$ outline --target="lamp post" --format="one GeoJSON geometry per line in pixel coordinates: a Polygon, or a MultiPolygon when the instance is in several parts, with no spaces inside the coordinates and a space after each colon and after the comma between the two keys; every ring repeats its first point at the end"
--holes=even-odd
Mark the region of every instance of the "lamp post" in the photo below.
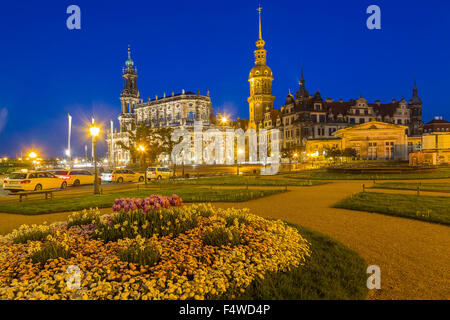
{"type": "MultiPolygon", "coordinates": [[[[239,158],[241,158],[237,156],[236,162],[237,176],[239,176],[239,158]]],[[[242,155],[244,151],[242,149],[238,149],[237,152],[238,155],[242,155]]]]}
{"type": "Polygon", "coordinates": [[[101,128],[94,126],[96,125],[92,125],[90,128],[90,132],[92,139],[93,144],[94,160],[94,168],[95,172],[94,177],[95,181],[94,182],[94,194],[99,194],[98,177],[97,162],[97,149],[96,151],[97,139],[99,135],[100,129],[101,128]]]}
{"type": "Polygon", "coordinates": [[[137,149],[141,154],[141,168],[145,169],[144,170],[144,176],[145,184],[147,184],[147,169],[145,163],[143,164],[144,153],[146,149],[143,145],[139,145],[137,148],[137,149]]]}
{"type": "MultiPolygon", "coordinates": [[[[293,157],[295,162],[296,160],[297,162],[296,158],[297,160],[298,154],[296,153],[294,153],[293,157]]],[[[297,164],[295,164],[295,167],[297,167],[297,164]]],[[[290,169],[291,171],[291,167],[290,165],[290,169]]]]}
{"type": "Polygon", "coordinates": [[[35,167],[37,155],[36,152],[30,152],[28,156],[31,160],[32,159],[33,166],[33,170],[37,169],[35,167]]]}
{"type": "Polygon", "coordinates": [[[225,116],[221,118],[221,122],[223,126],[224,125],[227,123],[228,120],[225,116]]]}

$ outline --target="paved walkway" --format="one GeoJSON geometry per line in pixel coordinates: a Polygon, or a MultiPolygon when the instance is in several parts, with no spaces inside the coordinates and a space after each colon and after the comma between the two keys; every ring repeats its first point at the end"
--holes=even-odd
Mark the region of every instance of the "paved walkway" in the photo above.
{"type": "MultiPolygon", "coordinates": [[[[370,291],[369,299],[450,299],[450,227],[419,221],[373,213],[331,208],[332,205],[349,196],[362,190],[362,184],[371,185],[371,181],[336,181],[326,185],[307,187],[289,187],[290,192],[280,194],[242,203],[216,203],[221,207],[249,207],[253,213],[266,217],[280,218],[324,233],[338,240],[360,254],[369,265],[378,265],[381,269],[382,289],[370,291]]],[[[0,233],[4,233],[24,223],[38,223],[64,220],[71,213],[62,213],[33,216],[26,216],[0,213],[0,233]]],[[[106,213],[111,209],[102,209],[106,213]]]]}
{"type": "MultiPolygon", "coordinates": [[[[340,241],[360,254],[369,265],[378,265],[381,269],[382,290],[372,290],[369,295],[369,299],[450,299],[450,227],[414,220],[373,213],[331,208],[332,205],[354,193],[361,192],[362,181],[338,181],[328,185],[309,187],[290,187],[290,192],[276,195],[243,203],[234,203],[233,207],[249,207],[252,212],[265,217],[272,217],[284,219],[326,234],[340,241]]],[[[229,203],[221,203],[217,206],[230,207],[229,203]]],[[[366,185],[370,185],[366,180],[366,185]]]]}

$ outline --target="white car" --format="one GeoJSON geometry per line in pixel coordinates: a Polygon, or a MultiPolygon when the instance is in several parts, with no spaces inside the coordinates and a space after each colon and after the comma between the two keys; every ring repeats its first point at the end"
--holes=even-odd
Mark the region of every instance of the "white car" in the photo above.
{"type": "Polygon", "coordinates": [[[102,173],[101,174],[101,180],[104,181],[108,182],[112,182],[113,170],[107,170],[102,173]]]}

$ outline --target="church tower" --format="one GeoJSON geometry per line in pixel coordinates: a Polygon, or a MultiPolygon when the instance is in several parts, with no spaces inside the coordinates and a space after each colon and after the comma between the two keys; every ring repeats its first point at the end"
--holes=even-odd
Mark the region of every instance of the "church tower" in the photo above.
{"type": "Polygon", "coordinates": [[[257,130],[264,119],[264,114],[267,109],[272,111],[275,98],[272,94],[272,87],[273,75],[271,69],[266,64],[266,57],[267,53],[264,48],[265,42],[262,38],[261,23],[261,7],[258,8],[259,18],[259,37],[256,43],[257,50],[254,51],[255,59],[255,66],[251,69],[248,80],[250,84],[250,97],[248,98],[249,108],[249,127],[257,130]]]}
{"type": "Polygon", "coordinates": [[[417,86],[416,81],[415,81],[413,89],[413,95],[409,102],[409,107],[411,115],[411,119],[410,126],[409,135],[414,136],[418,136],[422,135],[423,131],[422,110],[422,101],[418,94],[418,90],[417,86]]]}
{"type": "Polygon", "coordinates": [[[125,63],[127,68],[123,68],[122,76],[123,78],[123,87],[120,98],[121,104],[121,113],[119,117],[120,127],[121,132],[127,131],[134,130],[135,124],[135,116],[134,111],[135,105],[141,103],[142,101],[140,97],[140,94],[137,88],[137,72],[132,59],[131,58],[131,54],[130,47],[128,47],[128,59],[125,63]]]}

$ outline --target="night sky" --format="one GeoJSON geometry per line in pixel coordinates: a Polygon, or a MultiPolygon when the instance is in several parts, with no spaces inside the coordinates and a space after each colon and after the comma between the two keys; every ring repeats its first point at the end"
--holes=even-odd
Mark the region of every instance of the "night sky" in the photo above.
{"type": "MultiPolygon", "coordinates": [[[[253,53],[258,34],[257,0],[197,1],[61,1],[4,1],[0,9],[0,59],[2,65],[0,77],[0,155],[14,157],[33,148],[45,156],[62,157],[67,143],[67,112],[73,116],[73,153],[82,157],[87,140],[87,123],[93,115],[98,122],[108,123],[113,118],[118,126],[117,117],[120,111],[121,71],[127,56],[127,45],[131,45],[133,58],[138,72],[138,88],[143,99],[184,89],[205,94],[209,89],[215,110],[224,111],[233,117],[248,117],[247,98],[249,94],[248,74],[254,63],[253,53]],[[66,25],[66,9],[71,3],[81,7],[81,30],[67,30],[66,25]]],[[[310,1],[264,0],[262,4],[263,37],[268,53],[268,64],[274,72],[273,92],[277,109],[283,105],[289,88],[295,95],[302,65],[310,94],[319,89],[323,98],[357,99],[361,94],[370,101],[389,102],[393,99],[410,99],[416,73],[420,96],[424,103],[424,123],[439,115],[450,121],[450,103],[448,97],[450,82],[450,5],[448,0],[374,0],[310,1]],[[366,8],[373,4],[381,6],[382,30],[368,30],[366,26],[366,8]]],[[[103,142],[99,151],[106,151],[103,142]]]]}

